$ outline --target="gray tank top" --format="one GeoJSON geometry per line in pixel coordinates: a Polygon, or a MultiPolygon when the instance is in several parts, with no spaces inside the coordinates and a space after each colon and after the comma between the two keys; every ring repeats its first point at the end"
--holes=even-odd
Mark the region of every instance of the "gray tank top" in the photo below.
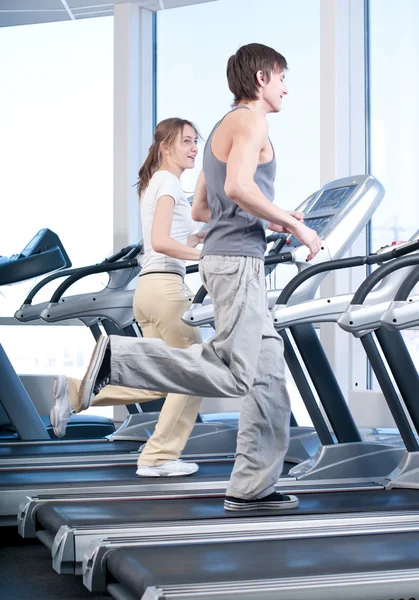
{"type": "MultiPolygon", "coordinates": [[[[266,238],[265,231],[268,223],[242,209],[225,194],[224,188],[226,177],[226,164],[215,157],[211,149],[212,138],[217,128],[225,117],[216,124],[209,137],[204,148],[203,167],[206,182],[208,203],[211,215],[209,223],[209,230],[205,238],[201,257],[207,255],[244,256],[263,258],[266,250],[266,238]]],[[[274,183],[276,171],[276,160],[274,155],[273,159],[267,163],[259,164],[254,175],[254,180],[265,196],[273,203],[274,197],[274,183]]],[[[232,109],[248,108],[243,106],[232,109]]]]}

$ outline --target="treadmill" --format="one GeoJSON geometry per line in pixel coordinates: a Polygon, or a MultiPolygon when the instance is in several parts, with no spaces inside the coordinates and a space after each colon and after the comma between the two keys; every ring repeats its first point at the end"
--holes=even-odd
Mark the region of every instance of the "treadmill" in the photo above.
{"type": "MultiPolygon", "coordinates": [[[[352,487],[350,480],[344,483],[336,481],[323,481],[320,474],[319,481],[301,482],[287,478],[283,480],[288,492],[292,489],[300,492],[326,489],[330,491],[337,491],[354,487],[357,489],[361,486],[365,489],[383,489],[382,485],[371,480],[371,472],[369,481],[361,485],[358,480],[352,487]]],[[[179,484],[179,492],[182,488],[185,494],[190,493],[193,491],[197,494],[203,490],[213,493],[215,492],[222,493],[223,485],[220,480],[214,481],[209,486],[209,482],[202,479],[194,477],[190,483],[178,481],[176,484],[167,484],[154,482],[152,486],[143,487],[144,494],[154,492],[156,496],[166,489],[167,493],[174,492],[179,484]]],[[[20,518],[21,522],[33,522],[36,511],[44,501],[44,497],[42,493],[31,499],[28,505],[22,507],[20,518]]],[[[393,464],[396,465],[403,453],[403,449],[399,448],[395,456],[393,464]]],[[[128,492],[128,488],[121,490],[114,488],[114,493],[121,495],[128,492]]],[[[208,470],[201,470],[204,477],[208,472],[209,463],[202,463],[208,470]]],[[[29,530],[28,526],[21,524],[21,530],[27,534],[29,530]]],[[[380,475],[386,475],[391,467],[391,463],[388,463],[388,469],[380,475]]],[[[386,450],[390,453],[393,449],[386,446],[386,450]]],[[[83,502],[87,501],[87,493],[83,498],[83,502]]],[[[98,498],[99,489],[96,497],[98,498]]],[[[114,516],[115,519],[119,517],[114,516]]]]}
{"type": "MultiPolygon", "coordinates": [[[[289,511],[283,511],[279,527],[272,518],[265,524],[262,517],[252,512],[259,526],[255,529],[241,524],[234,528],[232,518],[228,530],[218,523],[212,528],[205,523],[200,531],[175,522],[179,530],[162,536],[157,528],[121,539],[120,532],[95,542],[85,554],[83,568],[85,585],[93,591],[106,590],[115,598],[124,599],[144,598],[151,599],[200,597],[222,599],[244,597],[255,598],[320,598],[371,599],[407,596],[414,598],[419,586],[419,573],[415,556],[419,548],[418,505],[419,496],[417,490],[397,490],[410,493],[413,511],[410,515],[403,507],[399,523],[397,513],[387,512],[388,522],[376,516],[382,501],[388,508],[395,499],[393,491],[344,494],[338,512],[346,502],[341,521],[330,518],[322,522],[296,521],[287,529],[289,511]],[[357,519],[345,521],[349,511],[374,507],[374,513],[364,513],[361,524],[357,519]],[[407,515],[413,519],[409,524],[402,519],[407,515]],[[304,567],[304,577],[300,576],[302,563],[304,567]],[[362,507],[362,493],[366,501],[362,507]],[[184,573],[185,563],[189,569],[184,573]]],[[[409,264],[419,264],[419,256],[410,256],[381,267],[381,276],[409,264]]],[[[380,277],[377,270],[352,298],[354,305],[375,286],[380,277]]],[[[419,271],[407,278],[412,287],[419,279],[419,271]]],[[[324,510],[320,495],[308,495],[309,501],[319,501],[324,510]]],[[[304,513],[305,499],[302,495],[300,508],[295,511],[304,513]]],[[[402,283],[401,288],[406,296],[411,288],[402,283]]],[[[338,494],[322,495],[337,500],[338,494]]],[[[405,478],[401,487],[409,487],[405,478]]],[[[418,487],[414,482],[410,481],[410,487],[418,487]]],[[[206,500],[199,500],[202,508],[206,500]]],[[[176,511],[170,515],[176,519],[176,511]]]]}
{"type": "MultiPolygon", "coordinates": [[[[198,497],[193,501],[187,498],[163,503],[155,499],[152,503],[146,498],[89,498],[46,501],[42,498],[34,499],[22,510],[19,529],[24,537],[38,537],[52,549],[54,569],[58,572],[80,572],[82,556],[89,544],[95,542],[99,547],[113,539],[113,547],[128,540],[132,543],[161,543],[168,537],[173,542],[175,535],[183,540],[220,537],[236,539],[239,534],[249,538],[284,534],[284,527],[300,532],[308,525],[317,535],[321,531],[348,532],[356,521],[358,533],[375,530],[382,531],[382,526],[391,523],[392,530],[405,531],[418,517],[418,492],[409,489],[383,493],[386,482],[377,476],[368,482],[358,482],[352,487],[350,481],[311,481],[309,485],[288,478],[282,481],[287,491],[301,494],[299,508],[292,511],[276,511],[269,511],[269,517],[262,511],[257,514],[253,511],[243,517],[243,513],[228,514],[223,511],[221,501],[198,497]],[[95,516],[85,516],[86,505],[95,516]],[[228,520],[241,517],[239,529],[236,521],[228,520]],[[165,523],[169,520],[174,522],[169,528],[165,523]],[[358,513],[350,518],[347,513],[358,513]]],[[[398,251],[405,252],[418,247],[417,243],[393,249],[390,254],[396,257],[398,251]]],[[[383,250],[380,256],[372,255],[371,259],[384,260],[389,255],[383,250]]],[[[387,461],[387,467],[381,475],[389,473],[392,464],[387,461]]],[[[399,460],[404,452],[400,448],[395,458],[399,460]]],[[[301,305],[300,318],[305,313],[301,305]]],[[[375,299],[383,297],[382,290],[375,299]]],[[[387,288],[392,288],[387,280],[387,288]]]]}
{"type": "MultiPolygon", "coordinates": [[[[177,493],[193,490],[224,490],[232,468],[233,460],[224,459],[214,460],[200,460],[200,471],[191,479],[178,478],[176,483],[159,481],[153,485],[139,480],[127,462],[121,462],[121,467],[109,463],[74,466],[68,469],[52,465],[46,465],[41,468],[23,466],[14,468],[0,467],[0,520],[14,518],[21,502],[28,496],[48,495],[72,492],[95,494],[111,493],[125,493],[130,492],[147,493],[150,488],[160,491],[175,489],[177,493]]],[[[343,254],[350,245],[353,238],[362,230],[381,201],[384,191],[379,182],[370,175],[342,179],[328,184],[318,192],[311,196],[305,214],[311,226],[317,229],[324,240],[323,249],[314,259],[313,263],[323,263],[343,254]],[[329,245],[329,240],[336,239],[336,227],[338,231],[339,244],[329,245]],[[333,202],[333,206],[328,204],[327,197],[333,202]]],[[[306,262],[306,250],[300,246],[289,250],[287,244],[278,255],[267,257],[266,265],[292,261],[302,271],[310,266],[306,262]]],[[[310,283],[310,294],[313,296],[322,278],[322,274],[310,283]]],[[[293,465],[287,464],[286,471],[293,465]]]]}
{"type": "MultiPolygon", "coordinates": [[[[191,545],[192,531],[187,531],[188,541],[172,535],[169,544],[163,539],[149,540],[109,540],[102,546],[104,554],[96,564],[101,572],[105,572],[107,591],[117,598],[141,598],[144,591],[146,598],[162,598],[177,593],[179,598],[211,593],[213,598],[227,598],[226,591],[233,597],[250,590],[248,597],[307,598],[309,584],[311,597],[337,598],[342,590],[345,598],[360,597],[359,589],[361,585],[362,598],[377,598],[377,593],[412,594],[417,587],[417,571],[413,562],[418,543],[416,510],[418,498],[416,490],[396,490],[411,495],[411,505],[405,505],[401,511],[402,522],[396,526],[395,511],[380,520],[375,529],[367,526],[369,521],[376,518],[376,514],[369,515],[348,534],[349,521],[342,522],[339,529],[329,524],[326,532],[314,524],[292,522],[290,529],[294,532],[298,527],[301,539],[293,539],[293,533],[275,532],[270,540],[232,541],[232,537],[218,542],[220,523],[214,523],[213,532],[214,544],[202,539],[203,531],[197,533],[198,541],[191,545]],[[290,577],[290,571],[278,571],[278,563],[284,564],[287,555],[289,567],[304,564],[304,577],[290,577]],[[381,544],[391,545],[396,555],[383,555],[381,544]],[[245,559],[251,556],[252,564],[262,563],[267,569],[252,570],[251,562],[245,559]],[[184,564],[193,569],[191,573],[183,574],[184,564]],[[413,509],[410,522],[405,520],[409,508],[413,509]],[[331,550],[321,558],[322,548],[331,550]],[[277,552],[281,552],[281,560],[273,559],[277,552]],[[316,596],[312,596],[314,578],[316,586],[316,596]],[[286,554],[291,546],[294,550],[293,555],[286,554]],[[219,586],[211,587],[214,580],[219,581],[219,586]],[[158,563],[149,561],[147,557],[154,557],[158,563]],[[301,595],[289,596],[290,590],[301,595]],[[273,595],[262,596],[268,590],[273,595]],[[293,586],[284,588],[284,582],[293,586]],[[272,579],[267,582],[260,577],[272,579]],[[390,564],[393,571],[387,572],[390,564]]],[[[154,499],[148,507],[144,498],[141,506],[133,507],[138,520],[138,512],[156,519],[156,510],[166,512],[166,521],[182,518],[181,513],[183,500],[174,500],[169,503],[154,499]],[[175,513],[170,510],[173,505],[179,510],[175,513]]],[[[392,492],[368,492],[365,506],[369,506],[374,496],[389,509],[394,509],[396,498],[392,492]]],[[[182,509],[193,518],[202,518],[200,511],[208,499],[197,499],[187,508],[184,504],[182,509]]],[[[359,503],[362,491],[342,495],[352,509],[359,503]]],[[[99,506],[79,499],[79,509],[97,514],[99,506]]],[[[216,499],[213,506],[207,506],[207,512],[217,519],[216,510],[222,504],[216,499]]],[[[111,501],[116,508],[122,501],[114,499],[106,503],[105,512],[109,514],[111,501]]],[[[85,573],[93,563],[93,555],[86,554],[85,573]]],[[[338,493],[322,495],[335,500],[340,507],[338,493]]],[[[271,528],[265,524],[266,529],[253,535],[264,536],[271,528]]],[[[239,522],[236,532],[243,536],[243,523],[239,522]]],[[[306,497],[309,501],[321,500],[313,494],[306,497]]],[[[109,522],[102,514],[102,523],[109,528],[109,522]]],[[[282,521],[288,516],[286,511],[281,511],[282,521]]],[[[243,516],[239,513],[232,513],[236,519],[243,516]]],[[[62,506],[72,506],[63,499],[62,506]]],[[[166,527],[160,523],[160,531],[166,527]]],[[[255,517],[253,510],[249,517],[255,517]]]]}
{"type": "MultiPolygon", "coordinates": [[[[289,328],[290,333],[294,339],[321,400],[328,418],[340,444],[335,444],[328,439],[326,427],[319,428],[322,444],[314,456],[293,468],[289,474],[300,480],[316,478],[320,475],[325,478],[348,477],[370,477],[373,472],[377,477],[384,476],[398,465],[405,446],[409,451],[418,448],[417,434],[418,428],[413,433],[385,365],[372,339],[371,331],[374,327],[374,319],[370,320],[371,314],[380,315],[383,310],[384,300],[389,301],[397,289],[401,277],[378,278],[376,274],[370,275],[351,299],[349,295],[317,300],[297,306],[287,304],[299,287],[312,277],[324,271],[326,266],[321,264],[311,267],[294,278],[280,294],[273,314],[275,324],[284,340],[285,348],[291,347],[289,336],[285,328],[289,328]],[[360,313],[366,316],[362,323],[363,334],[362,341],[400,433],[401,441],[378,433],[378,439],[382,438],[386,443],[381,445],[370,441],[362,441],[356,426],[351,417],[341,420],[344,413],[340,406],[343,402],[347,415],[349,410],[311,323],[325,321],[341,323],[351,311],[343,309],[348,302],[350,307],[358,302],[368,306],[359,306],[360,313]],[[382,286],[371,292],[380,281],[382,286]],[[327,313],[327,304],[331,305],[330,314],[327,313]],[[394,448],[388,446],[389,441],[394,448]]],[[[405,254],[418,251],[419,243],[416,238],[408,243],[401,244],[365,257],[355,257],[329,262],[328,271],[368,264],[377,264],[390,260],[391,264],[382,267],[376,271],[390,273],[397,270],[397,264],[418,260],[417,255],[401,258],[405,254]],[[398,257],[397,261],[391,260],[398,257]]],[[[394,346],[393,357],[398,353],[407,363],[410,359],[402,341],[393,339],[394,346]]],[[[411,387],[410,398],[403,397],[410,411],[416,417],[411,387]]]]}
{"type": "Polygon", "coordinates": [[[411,489],[396,489],[383,492],[383,487],[363,485],[348,491],[344,485],[325,488],[320,486],[318,492],[313,485],[307,494],[291,482],[286,491],[299,494],[300,503],[298,509],[238,512],[226,512],[223,507],[224,494],[212,493],[178,496],[168,493],[164,496],[155,494],[139,496],[131,495],[63,497],[33,499],[20,511],[19,532],[25,538],[37,538],[51,550],[52,566],[59,574],[81,574],[86,554],[93,571],[100,573],[104,549],[110,543],[113,549],[127,545],[151,545],[215,542],[228,540],[287,539],[306,536],[356,534],[382,532],[383,528],[400,532],[417,528],[419,523],[419,492],[411,489]]]}
{"type": "MultiPolygon", "coordinates": [[[[48,416],[40,417],[20,380],[17,376],[3,348],[0,345],[0,439],[2,443],[16,442],[20,439],[36,439],[49,440],[55,437],[48,416]]],[[[35,235],[21,252],[10,257],[0,257],[0,286],[21,282],[50,273],[49,278],[61,277],[73,272],[72,265],[67,253],[59,237],[49,229],[45,228],[38,231],[35,235]]],[[[74,437],[93,436],[102,436],[112,433],[115,429],[113,424],[110,420],[103,417],[94,417],[83,415],[73,419],[69,429],[74,437]]]]}
{"type": "Polygon", "coordinates": [[[417,564],[419,533],[416,526],[410,531],[394,533],[383,527],[383,532],[370,534],[306,536],[295,539],[268,539],[252,541],[231,541],[137,546],[126,545],[115,549],[109,543],[104,549],[99,576],[91,572],[91,556],[87,554],[85,560],[84,584],[93,591],[102,589],[118,600],[186,600],[193,597],[202,600],[236,600],[240,599],[277,600],[370,600],[418,599],[419,571],[417,564]]]}
{"type": "MultiPolygon", "coordinates": [[[[126,461],[134,462],[135,458],[132,453],[138,451],[138,443],[132,440],[121,441],[111,447],[107,436],[116,431],[113,422],[103,417],[80,415],[72,415],[68,429],[70,434],[64,439],[50,439],[54,434],[49,434],[4,352],[0,346],[0,368],[2,375],[0,382],[0,406],[7,414],[17,433],[12,438],[3,436],[0,440],[0,465],[16,466],[23,465],[30,469],[42,462],[61,464],[74,463],[74,455],[79,455],[78,461],[97,461],[102,454],[108,453],[107,461],[122,460],[121,453],[126,461]]],[[[29,322],[39,319],[41,312],[48,303],[32,304],[36,294],[49,283],[57,279],[65,277],[65,282],[77,280],[87,272],[106,272],[110,274],[108,286],[103,290],[95,294],[85,294],[61,300],[62,304],[81,303],[84,297],[106,297],[110,303],[112,288],[124,288],[139,272],[139,257],[142,251],[142,244],[135,244],[123,249],[97,265],[72,269],[56,270],[33,287],[20,309],[16,312],[15,317],[22,322],[29,322]],[[120,269],[125,268],[124,274],[120,269]]],[[[42,249],[52,234],[61,252],[65,252],[57,236],[48,230],[41,230],[34,239],[40,238],[36,245],[32,242],[27,246],[33,249],[30,256],[31,264],[35,261],[40,264],[42,275],[47,272],[44,265],[46,252],[42,249]]],[[[101,322],[105,329],[114,333],[135,334],[132,324],[123,331],[116,328],[110,320],[105,319],[101,322]]],[[[13,267],[14,277],[20,280],[26,273],[25,261],[29,258],[19,258],[16,262],[19,268],[13,267]]],[[[100,334],[99,319],[92,317],[84,321],[96,339],[100,334]]],[[[67,259],[63,266],[72,266],[67,259]]],[[[2,272],[2,265],[0,265],[0,277],[2,272]]],[[[128,409],[137,410],[135,406],[128,409]]],[[[32,266],[31,277],[34,272],[32,266]]]]}
{"type": "MultiPolygon", "coordinates": [[[[418,404],[419,384],[419,375],[399,330],[416,324],[414,318],[408,317],[417,311],[415,297],[408,297],[419,279],[419,254],[409,255],[398,261],[383,266],[370,275],[354,296],[350,308],[339,320],[341,327],[352,332],[361,338],[363,345],[365,337],[364,324],[368,317],[367,312],[369,312],[369,322],[374,331],[376,339],[387,361],[390,370],[395,380],[416,434],[419,434],[419,408],[418,404]],[[361,304],[365,295],[380,281],[394,272],[407,269],[410,271],[399,288],[393,302],[388,304],[381,312],[363,310],[361,304]]],[[[390,488],[397,487],[419,488],[419,445],[415,439],[406,441],[406,451],[400,463],[388,476],[390,488]]],[[[376,375],[381,386],[380,372],[376,375]]]]}

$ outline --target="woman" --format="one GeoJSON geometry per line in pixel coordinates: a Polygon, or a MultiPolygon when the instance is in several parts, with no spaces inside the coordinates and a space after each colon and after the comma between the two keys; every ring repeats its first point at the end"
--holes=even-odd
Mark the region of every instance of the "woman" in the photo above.
{"type": "MultiPolygon", "coordinates": [[[[137,188],[139,193],[144,247],[144,259],[133,302],[134,316],[145,337],[160,338],[172,347],[187,348],[193,344],[202,342],[199,331],[183,323],[181,316],[189,307],[192,295],[184,282],[185,260],[198,261],[201,251],[195,248],[203,239],[205,233],[192,234],[197,226],[191,215],[191,208],[181,187],[180,178],[185,169],[194,167],[197,151],[198,131],[190,121],[172,117],[159,123],[154,134],[154,142],[151,146],[146,160],[140,170],[137,188]]],[[[198,470],[198,464],[180,461],[179,457],[194,425],[202,399],[182,394],[168,394],[154,432],[145,445],[139,457],[137,475],[142,476],[178,476],[192,474],[198,470]]],[[[87,408],[80,405],[78,395],[81,381],[61,376],[56,379],[54,390],[55,401],[51,411],[51,421],[56,436],[62,437],[71,414],[87,408]]],[[[91,405],[110,405],[136,403],[159,398],[167,394],[107,385],[91,400],[91,405]]]]}

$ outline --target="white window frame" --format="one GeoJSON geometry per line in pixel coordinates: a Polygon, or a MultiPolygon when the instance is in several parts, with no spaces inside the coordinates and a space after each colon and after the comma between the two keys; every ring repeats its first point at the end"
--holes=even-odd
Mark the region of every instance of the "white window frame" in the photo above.
{"type": "MultiPolygon", "coordinates": [[[[367,164],[366,144],[367,136],[367,118],[366,57],[365,50],[366,0],[321,0],[321,183],[344,177],[366,172],[367,164]]],[[[363,353],[357,352],[356,340],[333,324],[321,324],[320,329],[320,339],[344,394],[348,398],[351,390],[367,389],[367,360],[363,353]]],[[[336,271],[330,274],[321,285],[320,292],[322,296],[341,294],[356,290],[367,274],[365,269],[336,271]]],[[[348,256],[362,255],[367,253],[367,237],[364,231],[351,247],[348,256]]]]}

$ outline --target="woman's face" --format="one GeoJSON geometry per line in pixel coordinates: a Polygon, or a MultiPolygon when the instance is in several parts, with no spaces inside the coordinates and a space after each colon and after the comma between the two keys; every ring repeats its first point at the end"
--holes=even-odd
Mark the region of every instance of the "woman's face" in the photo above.
{"type": "Polygon", "coordinates": [[[182,131],[179,132],[169,150],[170,157],[177,166],[183,170],[186,169],[192,169],[195,165],[195,159],[198,152],[198,136],[196,131],[189,125],[185,125],[182,131]]]}

